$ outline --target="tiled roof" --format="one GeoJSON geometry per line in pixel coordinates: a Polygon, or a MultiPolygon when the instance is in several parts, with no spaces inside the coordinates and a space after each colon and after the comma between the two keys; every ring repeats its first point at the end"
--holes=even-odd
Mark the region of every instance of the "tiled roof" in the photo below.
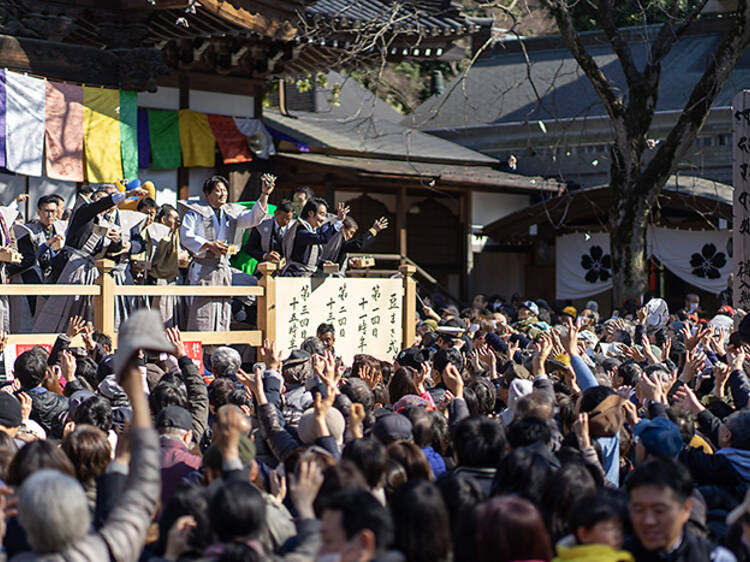
{"type": "Polygon", "coordinates": [[[460,13],[458,7],[448,0],[434,0],[405,2],[398,4],[398,11],[394,13],[394,3],[386,0],[319,0],[305,9],[305,14],[311,18],[320,17],[337,21],[342,28],[359,26],[364,23],[385,23],[392,20],[394,27],[402,30],[415,29],[425,30],[429,34],[454,34],[473,29],[473,24],[468,23],[460,13]]]}
{"type": "Polygon", "coordinates": [[[342,86],[338,107],[325,103],[331,92],[324,91],[317,93],[320,98],[315,106],[322,108],[316,112],[291,111],[292,117],[284,117],[276,111],[264,110],[264,118],[270,126],[311,146],[380,155],[388,155],[406,159],[436,159],[483,163],[487,165],[498,165],[496,159],[433,135],[411,129],[398,122],[404,117],[351,78],[334,73],[328,73],[329,88],[339,82],[342,86]]]}
{"type": "MultiPolygon", "coordinates": [[[[464,84],[458,78],[446,87],[445,95],[431,97],[404,121],[423,130],[542,120],[582,118],[606,115],[599,98],[567,48],[553,44],[553,40],[544,38],[525,41],[531,65],[527,65],[524,54],[515,41],[498,44],[491,55],[478,61],[468,73],[464,84]]],[[[664,60],[656,111],[681,110],[721,38],[721,32],[715,29],[709,32],[683,36],[664,60]]],[[[626,83],[619,63],[607,41],[592,41],[586,46],[617,93],[625,91],[626,83]]],[[[729,106],[735,93],[750,84],[750,53],[746,51],[716,99],[713,107],[729,106]]],[[[630,43],[636,63],[640,69],[645,62],[650,41],[655,38],[656,30],[652,25],[630,33],[630,43]]]]}

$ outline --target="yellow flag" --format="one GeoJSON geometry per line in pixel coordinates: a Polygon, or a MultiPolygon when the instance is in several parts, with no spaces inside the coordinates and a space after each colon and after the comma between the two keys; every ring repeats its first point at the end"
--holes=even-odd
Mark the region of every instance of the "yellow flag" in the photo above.
{"type": "Polygon", "coordinates": [[[183,166],[189,167],[194,166],[215,167],[215,138],[211,130],[208,119],[206,114],[182,108],[179,112],[179,132],[183,166]]]}
{"type": "Polygon", "coordinates": [[[84,86],[84,140],[86,167],[86,177],[89,182],[95,183],[112,182],[123,177],[122,168],[120,140],[120,124],[119,113],[120,97],[119,90],[89,87],[84,86]]]}

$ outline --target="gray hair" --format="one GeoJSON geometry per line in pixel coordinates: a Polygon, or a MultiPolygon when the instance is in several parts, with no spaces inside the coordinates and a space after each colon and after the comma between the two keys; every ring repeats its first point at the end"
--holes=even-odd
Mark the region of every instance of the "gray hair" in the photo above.
{"type": "Polygon", "coordinates": [[[211,354],[211,364],[212,372],[215,377],[230,376],[235,375],[241,366],[241,355],[234,349],[227,346],[220,346],[211,354]]]}
{"type": "Polygon", "coordinates": [[[20,522],[27,534],[28,541],[35,553],[58,553],[64,551],[83,538],[88,533],[91,523],[91,517],[85,492],[77,480],[56,470],[45,469],[36,472],[26,479],[21,487],[19,501],[19,514],[20,522]]]}

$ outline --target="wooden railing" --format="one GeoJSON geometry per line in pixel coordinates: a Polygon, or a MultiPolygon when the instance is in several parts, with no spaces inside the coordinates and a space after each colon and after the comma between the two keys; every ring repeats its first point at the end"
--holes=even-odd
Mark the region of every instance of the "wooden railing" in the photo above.
{"type": "MultiPolygon", "coordinates": [[[[257,297],[257,330],[238,330],[219,332],[182,332],[183,341],[199,341],[205,345],[247,344],[253,346],[261,345],[265,334],[273,339],[277,331],[277,282],[275,277],[276,265],[272,263],[260,263],[257,270],[262,274],[257,286],[132,285],[117,285],[111,274],[114,264],[111,260],[100,260],[95,262],[100,274],[94,285],[60,285],[8,284],[0,285],[0,295],[9,296],[85,296],[93,298],[94,328],[112,338],[113,346],[117,347],[117,336],[115,322],[115,305],[117,296],[224,297],[249,296],[257,297]]],[[[402,343],[406,346],[413,344],[415,336],[416,286],[413,276],[417,268],[409,264],[398,267],[403,279],[403,294],[402,343]]],[[[58,333],[24,333],[9,335],[8,344],[52,344],[57,337],[58,333]]],[[[72,345],[83,345],[80,336],[76,336],[72,345]]]]}

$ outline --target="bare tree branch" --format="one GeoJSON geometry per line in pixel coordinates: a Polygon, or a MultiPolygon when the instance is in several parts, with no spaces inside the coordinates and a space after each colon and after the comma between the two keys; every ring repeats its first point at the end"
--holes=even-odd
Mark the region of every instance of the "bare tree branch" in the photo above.
{"type": "Polygon", "coordinates": [[[562,38],[578,63],[591,82],[595,90],[601,99],[607,113],[613,120],[621,118],[624,113],[624,107],[622,102],[615,93],[602,71],[593,58],[586,50],[576,30],[570,13],[564,0],[542,0],[554,15],[562,38]]]}
{"type": "Polygon", "coordinates": [[[655,155],[640,176],[636,191],[637,196],[646,196],[650,200],[654,200],[672,172],[690,148],[709,114],[714,101],[750,41],[750,15],[747,0],[739,0],[737,13],[722,39],[712,59],[701,78],[695,86],[677,122],[665,140],[661,142],[655,155]]]}
{"type": "Polygon", "coordinates": [[[675,29],[674,25],[678,20],[679,7],[680,3],[679,0],[674,0],[672,8],[669,13],[665,22],[662,26],[656,39],[652,45],[650,51],[649,65],[658,65],[669,52],[675,43],[701,12],[705,6],[708,0],[699,0],[675,29]]]}
{"type": "Polygon", "coordinates": [[[603,30],[619,60],[627,81],[629,87],[633,88],[641,81],[642,75],[638,70],[635,64],[630,46],[624,38],[616,25],[613,11],[614,7],[611,0],[600,0],[599,5],[599,20],[603,30]]]}

